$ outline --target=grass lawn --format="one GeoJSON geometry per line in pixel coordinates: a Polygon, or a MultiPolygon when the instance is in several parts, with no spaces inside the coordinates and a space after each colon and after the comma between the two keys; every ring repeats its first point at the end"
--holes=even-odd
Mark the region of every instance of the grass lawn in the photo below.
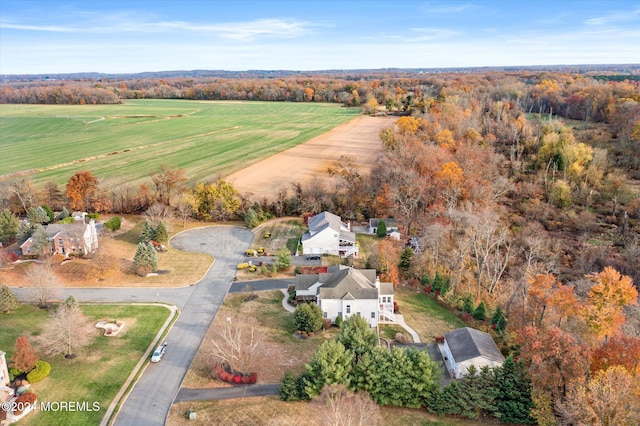
{"type": "Polygon", "coordinates": [[[433,342],[435,337],[465,326],[465,324],[454,314],[445,308],[439,305],[435,300],[423,293],[407,287],[396,287],[395,292],[395,299],[399,306],[400,312],[404,317],[406,323],[418,333],[422,342],[426,343],[433,342]]]}
{"type": "MultiPolygon", "coordinates": [[[[266,425],[292,426],[303,425],[313,426],[320,425],[312,416],[309,402],[281,402],[276,396],[245,399],[193,402],[184,402],[173,405],[169,413],[168,424],[180,426],[185,425],[230,425],[243,426],[266,425]],[[196,411],[197,416],[195,420],[187,420],[187,413],[190,409],[196,411]]],[[[426,410],[420,410],[392,407],[381,407],[382,424],[386,426],[404,426],[408,425],[435,426],[478,426],[484,423],[468,420],[444,418],[429,414],[426,410]]]]}
{"type": "MultiPolygon", "coordinates": [[[[138,305],[82,305],[82,311],[94,322],[103,319],[117,319],[125,322],[125,328],[115,337],[104,337],[99,329],[95,328],[95,339],[89,346],[78,351],[76,359],[68,360],[62,356],[42,357],[52,365],[51,375],[30,387],[42,402],[71,401],[88,402],[90,407],[94,401],[100,404],[100,411],[40,411],[31,414],[20,421],[19,425],[95,425],[99,424],[109,405],[169,315],[169,310],[160,306],[138,305]]],[[[13,351],[18,336],[25,335],[39,355],[39,337],[43,323],[48,319],[48,312],[29,305],[21,305],[18,309],[7,315],[1,315],[0,347],[7,353],[7,360],[13,351]]]]}
{"type": "Polygon", "coordinates": [[[0,175],[27,170],[34,171],[29,175],[37,185],[50,180],[63,185],[81,166],[83,170],[91,170],[96,177],[114,182],[127,182],[136,186],[148,179],[149,174],[157,172],[162,164],[185,169],[185,174],[191,183],[231,173],[269,156],[300,144],[360,115],[360,109],[344,108],[336,104],[270,102],[244,102],[165,100],[127,100],[118,105],[0,105],[0,150],[3,154],[3,160],[0,164],[0,175]]]}

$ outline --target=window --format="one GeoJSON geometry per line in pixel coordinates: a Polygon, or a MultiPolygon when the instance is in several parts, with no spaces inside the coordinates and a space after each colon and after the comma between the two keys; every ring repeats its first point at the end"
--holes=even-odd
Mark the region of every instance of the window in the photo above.
{"type": "Polygon", "coordinates": [[[346,314],[350,314],[351,312],[351,307],[352,306],[348,305],[346,307],[346,314]]]}
{"type": "Polygon", "coordinates": [[[64,243],[63,239],[61,237],[58,242],[60,244],[58,245],[63,245],[64,243]]]}
{"type": "Polygon", "coordinates": [[[375,319],[375,312],[371,312],[371,318],[374,319],[375,319]]]}
{"type": "Polygon", "coordinates": [[[325,312],[327,311],[323,312],[323,318],[325,318],[326,320],[327,316],[327,312],[325,312]]]}

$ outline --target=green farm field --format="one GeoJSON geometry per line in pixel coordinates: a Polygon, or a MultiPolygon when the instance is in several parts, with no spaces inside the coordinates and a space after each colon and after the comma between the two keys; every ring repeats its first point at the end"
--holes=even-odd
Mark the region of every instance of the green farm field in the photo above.
{"type": "Polygon", "coordinates": [[[123,182],[138,184],[148,179],[149,174],[156,173],[163,164],[176,168],[183,168],[190,182],[198,182],[230,174],[262,159],[300,144],[360,115],[358,108],[344,108],[336,104],[159,100],[129,100],[119,105],[28,105],[0,104],[0,181],[16,176],[30,176],[36,185],[48,181],[63,185],[76,171],[89,170],[100,179],[116,184],[123,182]]]}

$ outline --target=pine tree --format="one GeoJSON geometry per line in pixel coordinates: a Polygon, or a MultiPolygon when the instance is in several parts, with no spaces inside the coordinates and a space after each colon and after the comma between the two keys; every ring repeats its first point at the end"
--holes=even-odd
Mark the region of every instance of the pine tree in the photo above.
{"type": "Polygon", "coordinates": [[[62,210],[59,216],[60,221],[61,220],[64,219],[71,216],[70,215],[70,214],[66,207],[63,206],[62,210]]]}
{"type": "Polygon", "coordinates": [[[408,247],[403,250],[400,257],[399,268],[404,274],[408,273],[414,253],[413,249],[410,247],[408,247]]]}
{"type": "Polygon", "coordinates": [[[378,237],[382,238],[386,237],[387,233],[387,229],[386,224],[384,220],[380,220],[380,221],[377,228],[376,233],[378,237]]]}
{"type": "Polygon", "coordinates": [[[142,243],[142,242],[138,244],[136,252],[134,256],[134,267],[136,271],[140,275],[144,276],[146,273],[157,270],[157,254],[154,248],[147,243],[142,243]]]}
{"type": "Polygon", "coordinates": [[[512,357],[507,357],[501,366],[494,369],[494,373],[496,378],[496,399],[495,401],[497,412],[493,415],[502,422],[520,424],[533,424],[534,420],[531,416],[531,410],[533,406],[531,394],[532,387],[530,378],[524,365],[524,361],[521,360],[516,363],[512,357]]]}
{"type": "Polygon", "coordinates": [[[166,227],[163,221],[161,220],[160,220],[157,227],[156,227],[154,235],[154,240],[161,243],[166,243],[168,240],[168,232],[166,227]]]}
{"type": "Polygon", "coordinates": [[[7,313],[14,309],[18,304],[17,300],[14,294],[11,289],[4,283],[0,285],[0,312],[7,313]]]}
{"type": "Polygon", "coordinates": [[[79,306],[77,301],[73,295],[69,295],[64,301],[61,306],[62,306],[66,308],[74,308],[79,306]]]}
{"type": "Polygon", "coordinates": [[[145,221],[142,228],[141,232],[140,237],[142,243],[146,243],[152,240],[154,240],[155,236],[155,231],[153,227],[149,221],[145,221]]]}
{"type": "Polygon", "coordinates": [[[257,226],[260,222],[259,217],[257,213],[253,208],[249,208],[245,214],[244,218],[245,224],[247,228],[251,229],[257,226]]]}
{"type": "Polygon", "coordinates": [[[7,209],[3,209],[0,213],[0,243],[5,243],[11,241],[15,238],[18,231],[19,222],[16,216],[11,211],[7,209]]]}
{"type": "Polygon", "coordinates": [[[474,309],[473,304],[473,299],[471,295],[467,295],[464,300],[463,309],[462,307],[463,312],[469,313],[469,314],[473,313],[474,309]]]}
{"type": "Polygon", "coordinates": [[[485,320],[487,316],[487,310],[486,306],[482,300],[473,312],[473,317],[478,320],[485,320]]]}
{"type": "Polygon", "coordinates": [[[336,340],[344,345],[346,349],[352,351],[358,360],[364,353],[371,351],[377,345],[378,341],[377,336],[366,320],[361,315],[353,315],[342,323],[340,333],[337,337],[336,340]]]}
{"type": "Polygon", "coordinates": [[[319,394],[322,388],[326,384],[342,384],[348,387],[350,383],[350,373],[352,369],[352,363],[354,356],[352,352],[346,350],[342,344],[334,340],[330,340],[323,343],[319,348],[311,362],[305,365],[305,367],[309,375],[304,378],[304,386],[305,392],[308,397],[312,398],[319,394]]]}

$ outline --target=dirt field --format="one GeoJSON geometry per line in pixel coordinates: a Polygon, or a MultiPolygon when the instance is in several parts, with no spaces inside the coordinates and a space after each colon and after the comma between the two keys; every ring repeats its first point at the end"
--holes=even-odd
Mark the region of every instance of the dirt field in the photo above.
{"type": "Polygon", "coordinates": [[[304,183],[316,176],[327,176],[327,169],[343,155],[355,157],[363,172],[368,172],[374,163],[382,147],[378,134],[384,127],[391,126],[398,119],[394,117],[376,117],[364,116],[358,117],[304,143],[293,148],[265,159],[255,164],[230,175],[226,179],[230,181],[240,193],[251,193],[257,198],[265,197],[270,198],[276,190],[282,187],[287,187],[296,182],[304,183]]]}

